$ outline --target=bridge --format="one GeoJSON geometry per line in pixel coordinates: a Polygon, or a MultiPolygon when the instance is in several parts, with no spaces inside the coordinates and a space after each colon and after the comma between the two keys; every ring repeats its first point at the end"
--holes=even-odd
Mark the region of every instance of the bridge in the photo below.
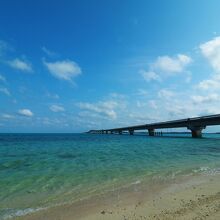
{"type": "Polygon", "coordinates": [[[168,121],[155,123],[139,125],[126,127],[117,128],[101,130],[91,130],[87,133],[100,134],[113,134],[115,133],[122,134],[124,131],[129,132],[130,135],[133,135],[135,130],[148,130],[149,137],[150,136],[155,136],[156,132],[155,130],[157,129],[176,128],[186,128],[190,130],[193,138],[201,138],[202,136],[202,130],[206,128],[208,126],[220,125],[220,114],[216,114],[218,115],[212,115],[199,117],[189,118],[177,120],[168,121]]]}

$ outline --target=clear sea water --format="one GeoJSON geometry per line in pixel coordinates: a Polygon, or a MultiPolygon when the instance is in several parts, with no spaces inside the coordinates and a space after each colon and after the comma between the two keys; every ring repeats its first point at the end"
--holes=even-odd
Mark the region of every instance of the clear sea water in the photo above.
{"type": "Polygon", "coordinates": [[[0,134],[0,219],[6,219],[11,216],[20,215],[30,211],[66,202],[74,201],[118,187],[138,181],[155,178],[172,178],[177,175],[185,175],[202,172],[208,172],[214,175],[216,172],[220,172],[220,135],[210,134],[201,139],[193,139],[184,135],[186,137],[150,137],[146,135],[106,135],[84,134],[0,134]]]}

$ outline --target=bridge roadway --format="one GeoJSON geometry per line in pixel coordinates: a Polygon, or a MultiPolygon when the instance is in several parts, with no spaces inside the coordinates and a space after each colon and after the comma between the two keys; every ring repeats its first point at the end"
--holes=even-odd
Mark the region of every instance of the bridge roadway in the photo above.
{"type": "Polygon", "coordinates": [[[149,136],[154,136],[156,132],[155,131],[156,129],[177,128],[181,128],[185,127],[190,130],[191,130],[192,136],[194,138],[198,138],[202,137],[202,130],[206,128],[207,126],[220,125],[220,114],[216,114],[218,115],[212,115],[199,117],[189,118],[177,120],[167,121],[163,122],[155,123],[140,125],[125,127],[109,129],[101,130],[91,130],[87,133],[104,134],[109,134],[117,133],[122,135],[123,131],[127,131],[132,135],[133,135],[135,130],[148,130],[149,136]]]}

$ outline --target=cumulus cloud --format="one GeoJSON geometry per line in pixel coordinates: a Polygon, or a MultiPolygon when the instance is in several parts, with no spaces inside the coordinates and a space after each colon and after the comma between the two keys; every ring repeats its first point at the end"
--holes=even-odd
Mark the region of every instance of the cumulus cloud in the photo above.
{"type": "Polygon", "coordinates": [[[172,57],[170,56],[161,56],[157,57],[157,59],[149,65],[149,69],[147,71],[141,70],[140,73],[144,79],[145,80],[148,82],[153,80],[156,81],[161,81],[163,77],[167,76],[171,76],[182,72],[186,72],[186,69],[187,67],[192,61],[191,57],[188,56],[183,54],[179,54],[177,55],[172,57]]]}
{"type": "Polygon", "coordinates": [[[209,62],[213,68],[216,72],[220,73],[220,36],[217,37],[200,45],[199,47],[201,51],[201,52],[205,58],[207,58],[209,62]]]}
{"type": "Polygon", "coordinates": [[[192,96],[192,99],[195,104],[210,103],[220,101],[220,95],[213,93],[215,94],[209,94],[205,96],[196,95],[192,96]]]}
{"type": "Polygon", "coordinates": [[[103,101],[105,102],[100,102],[93,104],[95,103],[89,103],[85,102],[85,103],[82,102],[78,103],[78,106],[80,109],[87,110],[94,112],[103,114],[109,118],[114,119],[118,118],[117,117],[117,114],[115,110],[115,109],[118,105],[118,103],[114,101],[103,101]]]}
{"type": "Polygon", "coordinates": [[[31,72],[33,71],[32,68],[31,64],[26,61],[16,58],[16,59],[9,61],[8,62],[8,63],[11,67],[24,72],[31,72]]]}
{"type": "Polygon", "coordinates": [[[145,81],[149,82],[153,80],[157,81],[161,81],[161,79],[159,75],[153,71],[147,71],[141,70],[140,73],[143,77],[145,81]]]}
{"type": "Polygon", "coordinates": [[[197,86],[199,88],[203,90],[219,90],[220,88],[220,36],[217,37],[202,44],[199,47],[202,54],[208,61],[212,67],[214,71],[214,74],[211,75],[209,79],[202,80],[197,86]]]}
{"type": "Polygon", "coordinates": [[[0,92],[8,96],[10,96],[11,95],[8,89],[3,87],[1,89],[0,87],[0,92]]]}
{"type": "Polygon", "coordinates": [[[220,80],[218,76],[213,76],[212,78],[204,80],[200,82],[199,83],[197,87],[203,90],[219,90],[220,88],[220,80]]]}
{"type": "Polygon", "coordinates": [[[173,57],[167,56],[159,56],[156,60],[152,65],[152,68],[155,70],[167,73],[168,74],[179,73],[184,71],[185,67],[191,63],[192,61],[192,60],[189,56],[182,54],[178,54],[178,55],[173,57]]]}
{"type": "Polygon", "coordinates": [[[65,111],[64,107],[63,107],[60,105],[51,105],[50,108],[51,111],[56,112],[61,112],[65,111]]]}
{"type": "Polygon", "coordinates": [[[44,64],[52,75],[57,78],[63,80],[71,81],[74,78],[81,74],[81,69],[77,63],[73,61],[69,60],[62,60],[64,61],[48,62],[44,61],[43,60],[44,64]]]}
{"type": "Polygon", "coordinates": [[[18,114],[19,114],[26,117],[32,117],[34,115],[31,110],[27,109],[20,109],[19,111],[18,109],[18,114]]]}

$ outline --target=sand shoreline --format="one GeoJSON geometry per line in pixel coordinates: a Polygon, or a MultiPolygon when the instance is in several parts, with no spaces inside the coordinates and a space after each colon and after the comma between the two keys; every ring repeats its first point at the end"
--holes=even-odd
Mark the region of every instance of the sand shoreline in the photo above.
{"type": "Polygon", "coordinates": [[[66,204],[29,214],[24,216],[13,218],[19,220],[73,220],[77,219],[82,220],[122,220],[120,219],[129,220],[154,219],[161,220],[184,219],[191,220],[201,219],[220,220],[220,174],[214,175],[206,175],[194,176],[184,179],[175,180],[170,184],[161,186],[159,190],[157,185],[148,187],[144,184],[134,184],[131,188],[109,194],[97,196],[94,198],[71,204],[66,204]]]}

